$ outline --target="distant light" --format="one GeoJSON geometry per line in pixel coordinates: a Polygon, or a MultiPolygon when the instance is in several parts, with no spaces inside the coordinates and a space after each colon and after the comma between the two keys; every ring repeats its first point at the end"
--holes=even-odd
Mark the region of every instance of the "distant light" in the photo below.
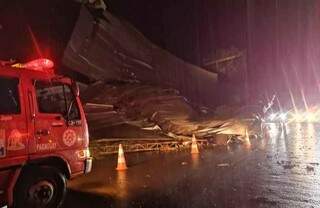
{"type": "Polygon", "coordinates": [[[307,112],[306,114],[306,118],[308,122],[312,122],[316,121],[316,115],[312,112],[307,112]]]}
{"type": "Polygon", "coordinates": [[[293,115],[292,117],[295,122],[316,122],[317,120],[317,118],[316,113],[312,112],[298,112],[294,114],[293,115]]]}
{"type": "Polygon", "coordinates": [[[282,121],[285,121],[287,119],[287,115],[285,113],[281,113],[280,112],[279,117],[282,121]]]}
{"type": "Polygon", "coordinates": [[[276,120],[274,119],[278,116],[277,115],[276,113],[271,113],[273,114],[270,114],[269,118],[271,121],[276,120]]]}
{"type": "Polygon", "coordinates": [[[303,120],[304,116],[302,113],[296,112],[298,113],[293,114],[293,120],[296,122],[302,122],[304,119],[303,120]]]}
{"type": "Polygon", "coordinates": [[[279,132],[279,129],[275,123],[271,123],[270,125],[269,123],[269,132],[271,137],[275,137],[279,132]]]}

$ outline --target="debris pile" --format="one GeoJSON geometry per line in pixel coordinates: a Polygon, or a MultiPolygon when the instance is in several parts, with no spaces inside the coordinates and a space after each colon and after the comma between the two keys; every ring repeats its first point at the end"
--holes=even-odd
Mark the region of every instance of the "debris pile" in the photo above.
{"type": "Polygon", "coordinates": [[[84,102],[91,135],[94,138],[158,138],[162,137],[180,140],[189,140],[194,133],[199,138],[214,138],[217,134],[234,135],[245,135],[247,124],[235,119],[224,119],[218,120],[216,116],[203,111],[192,104],[176,90],[135,83],[109,83],[98,82],[93,85],[88,87],[86,91],[82,93],[82,98],[84,102]]]}

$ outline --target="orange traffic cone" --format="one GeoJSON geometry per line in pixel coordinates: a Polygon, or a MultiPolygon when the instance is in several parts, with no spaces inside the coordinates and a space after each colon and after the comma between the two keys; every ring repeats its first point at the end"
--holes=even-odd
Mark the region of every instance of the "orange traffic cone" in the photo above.
{"type": "Polygon", "coordinates": [[[191,153],[192,154],[199,154],[199,152],[196,138],[194,134],[193,134],[192,138],[191,153]]]}
{"type": "Polygon", "coordinates": [[[118,159],[117,168],[115,169],[119,171],[126,170],[127,168],[125,158],[123,149],[122,144],[119,144],[118,159]]]}

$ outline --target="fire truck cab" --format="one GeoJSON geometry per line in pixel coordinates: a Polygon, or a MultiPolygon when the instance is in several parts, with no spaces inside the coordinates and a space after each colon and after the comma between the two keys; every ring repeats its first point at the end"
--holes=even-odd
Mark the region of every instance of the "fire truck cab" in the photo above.
{"type": "Polygon", "coordinates": [[[79,89],[74,81],[68,78],[54,74],[53,67],[53,62],[47,59],[39,59],[25,64],[5,65],[0,66],[0,206],[17,207],[58,207],[62,204],[66,189],[66,180],[91,171],[92,161],[88,147],[89,141],[88,127],[79,97],[79,89]]]}

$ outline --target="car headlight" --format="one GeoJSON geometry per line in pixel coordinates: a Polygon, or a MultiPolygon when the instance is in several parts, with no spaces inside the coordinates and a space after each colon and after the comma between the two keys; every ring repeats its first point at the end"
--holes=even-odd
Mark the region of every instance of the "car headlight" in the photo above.
{"type": "Polygon", "coordinates": [[[274,119],[278,116],[274,113],[270,114],[269,118],[271,121],[276,120],[274,119]]]}
{"type": "Polygon", "coordinates": [[[280,113],[279,118],[283,121],[285,121],[287,119],[287,115],[284,113],[280,113]]]}

